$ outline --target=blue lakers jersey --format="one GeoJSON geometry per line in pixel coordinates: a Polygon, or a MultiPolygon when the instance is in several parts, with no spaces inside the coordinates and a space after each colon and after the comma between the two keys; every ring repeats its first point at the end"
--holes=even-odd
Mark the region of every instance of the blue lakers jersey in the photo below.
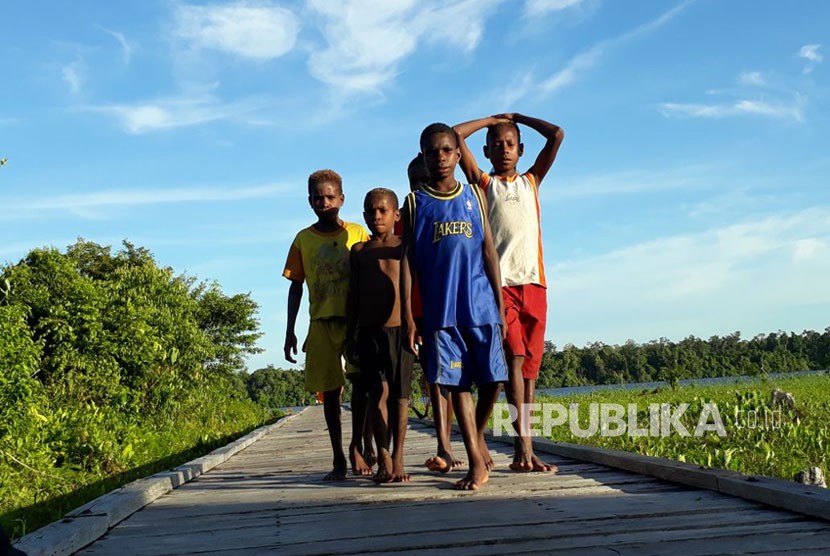
{"type": "Polygon", "coordinates": [[[485,272],[483,256],[484,224],[486,217],[482,209],[481,194],[476,186],[458,184],[453,191],[445,193],[426,187],[408,194],[406,201],[412,227],[414,245],[410,252],[413,257],[423,303],[424,327],[427,334],[439,328],[480,326],[500,323],[498,310],[492,288],[485,272]]]}

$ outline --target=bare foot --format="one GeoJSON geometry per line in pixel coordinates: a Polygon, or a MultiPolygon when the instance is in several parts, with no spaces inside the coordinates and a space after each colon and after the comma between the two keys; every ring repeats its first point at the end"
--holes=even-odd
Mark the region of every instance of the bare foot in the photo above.
{"type": "Polygon", "coordinates": [[[342,468],[335,468],[323,477],[323,481],[342,481],[346,479],[346,467],[342,468]]]}
{"type": "Polygon", "coordinates": [[[373,478],[374,482],[379,484],[386,483],[393,481],[393,475],[389,472],[392,468],[392,460],[388,451],[381,449],[379,453],[378,468],[373,478]]]}
{"type": "Polygon", "coordinates": [[[537,472],[557,472],[558,468],[556,465],[545,463],[534,454],[532,457],[532,471],[537,472]]]}
{"type": "Polygon", "coordinates": [[[451,464],[448,464],[444,459],[439,456],[434,456],[427,459],[424,464],[430,471],[436,472],[445,473],[449,472],[452,468],[451,464]]]}
{"type": "Polygon", "coordinates": [[[483,485],[489,481],[489,473],[486,469],[478,470],[470,469],[465,477],[455,484],[455,490],[479,490],[483,485]]]}
{"type": "Polygon", "coordinates": [[[451,453],[444,450],[439,450],[436,456],[430,458],[425,461],[425,466],[431,471],[436,472],[445,473],[463,466],[465,462],[454,457],[451,453]]]}
{"type": "Polygon", "coordinates": [[[402,458],[396,457],[393,460],[393,464],[391,476],[391,482],[399,483],[402,482],[410,482],[410,475],[406,473],[404,467],[403,463],[402,458]]]}
{"type": "Polygon", "coordinates": [[[491,456],[486,442],[482,440],[479,441],[480,451],[486,468],[487,474],[495,468],[495,463],[491,456]]]}
{"type": "Polygon", "coordinates": [[[509,469],[518,472],[528,472],[534,469],[532,462],[533,455],[526,445],[518,441],[514,446],[515,450],[512,463],[509,465],[509,469]]]}
{"type": "Polygon", "coordinates": [[[360,452],[354,444],[351,444],[349,448],[349,458],[352,468],[352,473],[357,476],[368,476],[372,475],[372,469],[365,461],[360,452]]]}

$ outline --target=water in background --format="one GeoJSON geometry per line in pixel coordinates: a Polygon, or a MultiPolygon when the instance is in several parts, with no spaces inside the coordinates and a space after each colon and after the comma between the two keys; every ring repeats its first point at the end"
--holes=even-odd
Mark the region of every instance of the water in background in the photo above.
{"type": "MultiPolygon", "coordinates": [[[[591,385],[573,387],[538,389],[536,395],[553,396],[570,396],[602,391],[656,389],[670,386],[664,381],[619,384],[591,385]]],[[[681,386],[692,385],[709,385],[751,382],[760,380],[761,376],[731,376],[727,377],[720,377],[685,379],[678,381],[681,386]]],[[[821,375],[830,372],[826,370],[816,370],[812,371],[800,371],[785,373],[770,373],[766,375],[769,379],[799,376],[821,375]]]]}

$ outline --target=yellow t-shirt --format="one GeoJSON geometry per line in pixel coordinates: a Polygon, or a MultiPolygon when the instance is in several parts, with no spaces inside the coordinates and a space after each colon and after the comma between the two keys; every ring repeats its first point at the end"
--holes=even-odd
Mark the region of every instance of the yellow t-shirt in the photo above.
{"type": "Polygon", "coordinates": [[[311,227],[301,230],[292,243],[286,262],[283,276],[293,281],[306,282],[309,294],[309,312],[311,320],[334,317],[345,317],[349,285],[350,263],[350,247],[356,243],[368,240],[370,236],[366,230],[359,224],[344,222],[342,229],[327,233],[320,232],[311,227]]]}

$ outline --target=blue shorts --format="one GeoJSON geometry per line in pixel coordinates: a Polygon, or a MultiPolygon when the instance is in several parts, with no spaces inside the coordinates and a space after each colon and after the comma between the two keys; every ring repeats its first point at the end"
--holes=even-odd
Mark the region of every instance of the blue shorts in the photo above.
{"type": "Polygon", "coordinates": [[[506,382],[508,378],[507,366],[503,348],[500,327],[497,323],[478,327],[450,328],[439,329],[430,334],[426,334],[423,339],[424,355],[421,359],[429,382],[441,385],[468,388],[473,384],[479,385],[497,382],[506,382]]]}

